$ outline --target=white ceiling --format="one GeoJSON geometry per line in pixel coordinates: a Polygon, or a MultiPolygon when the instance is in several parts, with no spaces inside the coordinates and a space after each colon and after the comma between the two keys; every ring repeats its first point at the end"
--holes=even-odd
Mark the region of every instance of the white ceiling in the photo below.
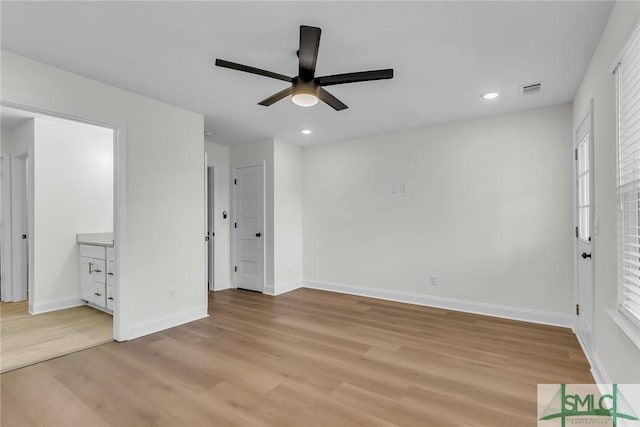
{"type": "Polygon", "coordinates": [[[614,3],[609,1],[563,2],[268,2],[1,2],[2,48],[205,115],[205,129],[213,133],[207,139],[228,144],[264,137],[275,137],[292,143],[307,144],[348,138],[563,103],[571,102],[614,3]],[[286,99],[266,108],[256,103],[288,85],[284,82],[212,66],[216,57],[293,76],[297,74],[298,27],[302,24],[322,27],[317,75],[393,67],[396,76],[391,80],[336,86],[327,88],[351,108],[338,113],[323,103],[311,108],[299,108],[286,99]],[[543,92],[532,96],[519,96],[519,85],[543,81],[543,92]],[[498,91],[501,97],[490,102],[480,98],[487,91],[498,91]],[[314,134],[305,137],[299,131],[308,127],[314,134]]]}

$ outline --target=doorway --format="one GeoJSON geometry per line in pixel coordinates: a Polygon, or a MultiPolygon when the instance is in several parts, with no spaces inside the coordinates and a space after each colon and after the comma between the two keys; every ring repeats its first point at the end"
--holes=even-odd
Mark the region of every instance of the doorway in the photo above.
{"type": "MultiPolygon", "coordinates": [[[[113,328],[119,312],[118,305],[119,272],[115,264],[119,245],[114,245],[117,224],[115,186],[119,184],[116,171],[116,129],[67,117],[61,117],[27,107],[23,108],[2,102],[3,139],[2,144],[2,230],[1,275],[2,325],[19,324],[15,334],[3,334],[2,372],[114,340],[117,333],[113,328]],[[103,269],[109,280],[104,280],[114,291],[104,295],[106,310],[97,310],[81,294],[81,247],[88,238],[95,249],[100,247],[111,268],[103,269]],[[4,292],[8,286],[12,293],[4,292]],[[9,275],[7,265],[11,266],[9,275]]],[[[94,295],[100,294],[96,286],[94,295]]],[[[88,254],[97,258],[99,254],[88,254]]]]}
{"type": "Polygon", "coordinates": [[[594,210],[593,197],[593,125],[592,117],[593,105],[591,104],[590,110],[576,130],[574,148],[576,193],[575,204],[576,232],[575,230],[576,245],[577,299],[576,306],[577,334],[586,352],[592,355],[593,341],[593,321],[594,299],[593,264],[593,247],[592,243],[593,227],[593,214],[594,210]]]}
{"type": "Polygon", "coordinates": [[[257,166],[239,167],[234,168],[234,258],[235,262],[234,269],[234,274],[236,286],[238,288],[260,292],[264,291],[264,254],[264,168],[262,164],[257,166]]]}
{"type": "Polygon", "coordinates": [[[26,300],[28,296],[29,261],[28,218],[29,209],[27,203],[29,158],[28,153],[23,153],[11,156],[11,216],[12,220],[11,233],[12,269],[11,290],[12,288],[11,300],[17,302],[26,300]]]}

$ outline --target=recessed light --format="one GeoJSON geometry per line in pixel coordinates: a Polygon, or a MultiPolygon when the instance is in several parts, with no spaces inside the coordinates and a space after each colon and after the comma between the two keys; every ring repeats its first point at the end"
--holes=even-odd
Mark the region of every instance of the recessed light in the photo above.
{"type": "Polygon", "coordinates": [[[483,98],[487,100],[491,100],[496,98],[500,95],[498,93],[494,92],[490,92],[483,95],[483,98]]]}
{"type": "Polygon", "coordinates": [[[308,129],[305,129],[301,131],[302,134],[307,135],[311,134],[312,132],[312,131],[308,129]]]}

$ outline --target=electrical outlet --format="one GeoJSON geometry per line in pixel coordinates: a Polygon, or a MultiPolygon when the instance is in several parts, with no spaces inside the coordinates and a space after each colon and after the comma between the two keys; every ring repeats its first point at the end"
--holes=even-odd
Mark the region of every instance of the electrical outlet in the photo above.
{"type": "Polygon", "coordinates": [[[435,286],[437,285],[437,279],[435,275],[431,275],[430,278],[430,285],[435,286]]]}
{"type": "Polygon", "coordinates": [[[175,289],[172,288],[168,290],[168,296],[169,300],[175,300],[175,289]]]}

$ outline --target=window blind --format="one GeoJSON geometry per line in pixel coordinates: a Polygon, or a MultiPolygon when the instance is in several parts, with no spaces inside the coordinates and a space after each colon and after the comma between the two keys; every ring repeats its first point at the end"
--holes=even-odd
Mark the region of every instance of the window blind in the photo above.
{"type": "Polygon", "coordinates": [[[618,199],[619,203],[618,216],[618,302],[620,311],[640,327],[640,25],[631,36],[624,49],[619,63],[615,71],[617,100],[618,156],[618,199]]]}

